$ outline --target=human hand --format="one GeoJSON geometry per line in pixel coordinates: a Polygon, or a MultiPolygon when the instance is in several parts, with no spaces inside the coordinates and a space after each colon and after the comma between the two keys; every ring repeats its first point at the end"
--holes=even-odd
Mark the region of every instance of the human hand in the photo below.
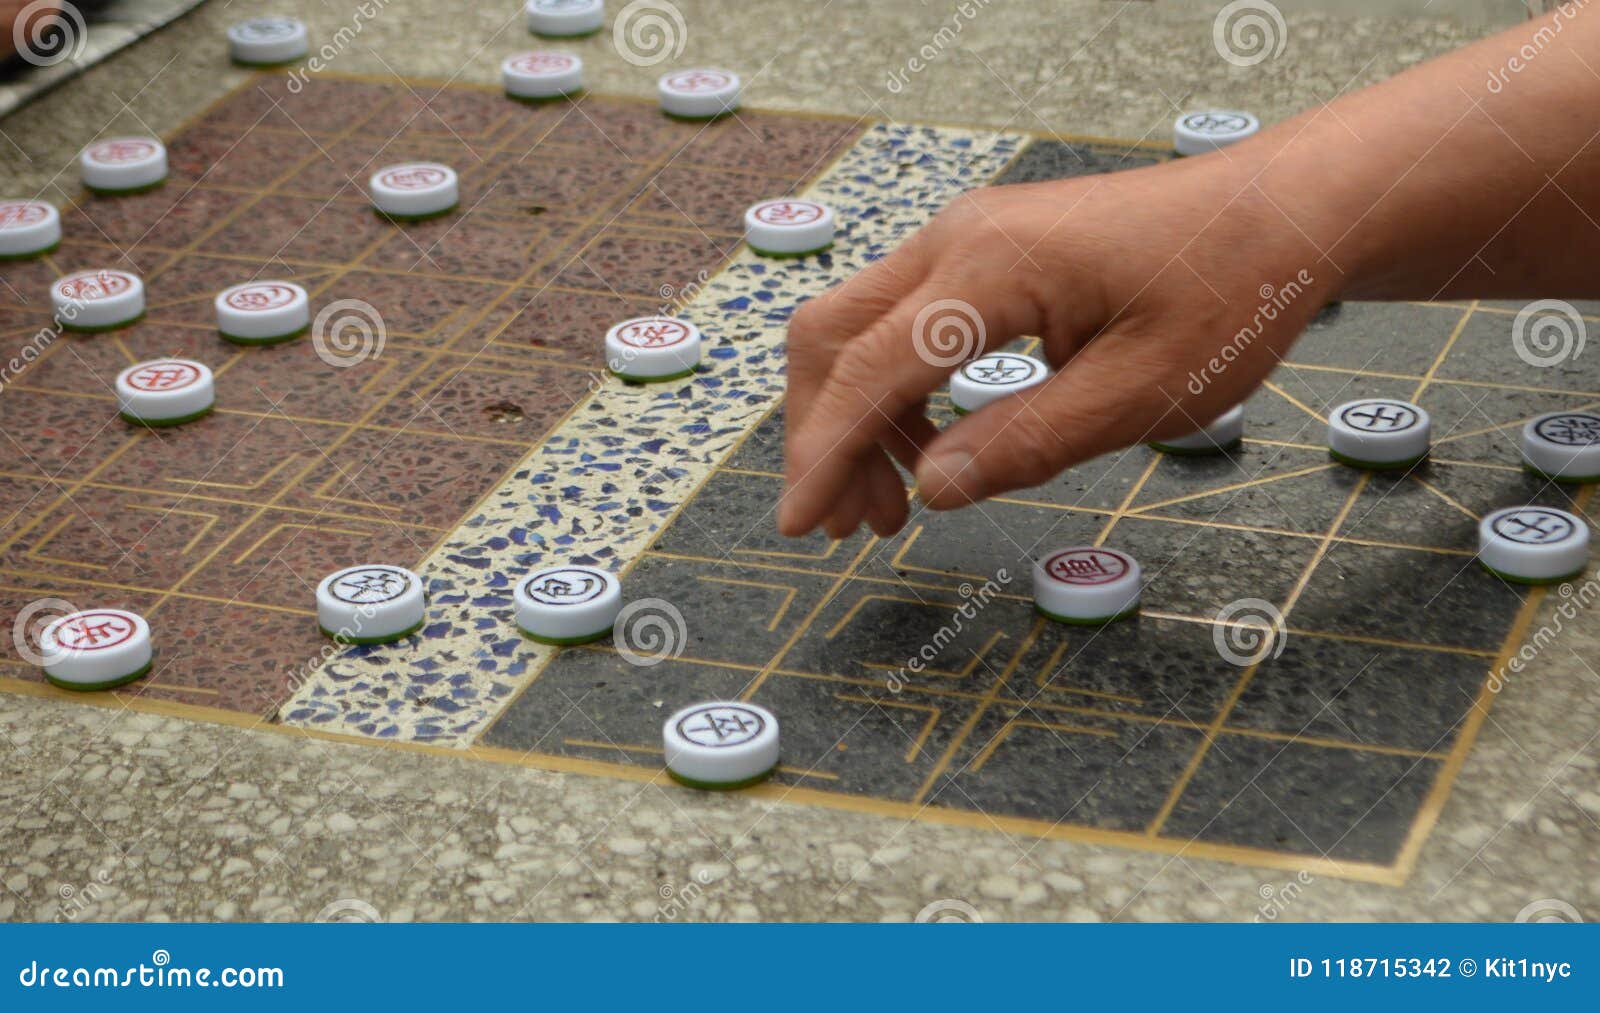
{"type": "Polygon", "coordinates": [[[890,455],[914,472],[919,497],[931,509],[949,509],[1045,481],[1073,464],[1136,442],[1173,438],[1194,432],[1240,401],[1260,382],[1337,286],[1304,231],[1254,185],[1252,159],[1242,146],[1225,153],[1107,176],[988,188],[965,194],[889,256],[800,309],[789,330],[785,497],[779,511],[779,530],[795,536],[821,526],[835,538],[846,537],[864,520],[881,536],[897,531],[907,516],[906,492],[890,455]],[[926,399],[962,362],[1021,335],[1037,335],[1054,373],[1047,382],[989,405],[939,432],[926,417],[926,399]]]}

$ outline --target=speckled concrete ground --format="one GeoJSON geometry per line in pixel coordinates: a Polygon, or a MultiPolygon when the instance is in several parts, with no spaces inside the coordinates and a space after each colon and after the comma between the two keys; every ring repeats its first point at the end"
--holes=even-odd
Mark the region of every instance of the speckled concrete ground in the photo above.
{"type": "MultiPolygon", "coordinates": [[[[1531,904],[1557,900],[1593,917],[1600,908],[1600,793],[1594,789],[1600,682],[1585,660],[1600,654],[1600,620],[1581,613],[1497,701],[1409,882],[1396,888],[948,827],[494,764],[456,755],[328,741],[290,731],[213,725],[42,696],[0,694],[0,917],[22,919],[173,918],[910,919],[936,901],[961,902],[985,919],[1512,919],[1531,904]]],[[[1166,130],[1174,105],[1225,100],[1274,118],[1447,49],[1485,30],[1449,20],[1387,20],[1292,12],[1284,53],[1245,70],[1216,58],[1209,13],[1122,2],[1014,3],[986,8],[896,94],[885,82],[951,16],[941,5],[728,3],[681,3],[687,26],[683,56],[757,70],[748,93],[751,104],[1134,137],[1166,130]]],[[[0,171],[22,188],[45,187],[89,136],[110,129],[170,130],[240,78],[220,60],[222,26],[254,9],[254,4],[209,5],[1,122],[0,171]]],[[[526,44],[513,4],[465,8],[432,0],[394,0],[331,63],[341,71],[492,80],[499,57],[526,44]]],[[[582,43],[596,91],[648,94],[654,72],[622,62],[604,36],[582,43]]],[[[301,11],[320,37],[331,37],[349,15],[317,3],[272,5],[301,11]]]]}

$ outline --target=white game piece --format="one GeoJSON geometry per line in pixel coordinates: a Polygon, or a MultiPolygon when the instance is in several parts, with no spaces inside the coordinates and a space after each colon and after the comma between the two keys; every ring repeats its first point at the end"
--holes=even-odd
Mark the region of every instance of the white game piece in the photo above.
{"type": "Polygon", "coordinates": [[[1201,455],[1225,452],[1238,446],[1242,440],[1244,411],[1242,405],[1237,405],[1197,432],[1180,437],[1163,441],[1153,441],[1149,444],[1152,448],[1174,455],[1201,455]]]}
{"type": "Polygon", "coordinates": [[[230,47],[230,56],[234,62],[248,66],[271,66],[299,60],[309,52],[307,28],[304,23],[294,18],[283,16],[264,16],[248,19],[231,25],[226,32],[230,47]]]}
{"type": "Polygon", "coordinates": [[[444,165],[433,163],[407,163],[386,167],[373,174],[369,181],[371,202],[379,212],[391,218],[402,220],[419,220],[443,214],[455,208],[458,202],[458,179],[455,171],[444,165]]]}
{"type": "Polygon", "coordinates": [[[552,51],[532,51],[512,55],[504,60],[501,65],[503,87],[507,94],[514,98],[538,101],[572,95],[583,88],[583,65],[581,59],[574,54],[552,51]]]}
{"type": "Polygon", "coordinates": [[[133,193],[155,187],[165,179],[168,170],[167,153],[163,144],[154,138],[127,137],[104,140],[86,147],[79,158],[82,181],[87,188],[98,194],[118,194],[133,193]]]}
{"type": "Polygon", "coordinates": [[[608,369],[622,379],[633,382],[656,382],[673,380],[691,375],[700,362],[702,340],[698,328],[688,321],[670,317],[652,316],[628,320],[611,327],[605,335],[605,352],[608,369]]]}
{"type": "Polygon", "coordinates": [[[126,421],[150,427],[173,426],[199,418],[210,412],[214,404],[214,381],[212,371],[204,364],[193,360],[170,358],[137,363],[122,370],[115,379],[119,413],[126,421]]]}
{"type": "Polygon", "coordinates": [[[59,213],[53,205],[37,200],[19,199],[0,201],[0,260],[28,258],[50,252],[58,246],[61,238],[61,225],[59,213]]]}
{"type": "Polygon", "coordinates": [[[1331,456],[1342,463],[1370,470],[1386,470],[1408,467],[1422,460],[1429,453],[1431,422],[1428,413],[1417,405],[1395,399],[1367,399],[1339,405],[1329,416],[1328,440],[1331,456]]]}
{"type": "Polygon", "coordinates": [[[740,701],[714,701],[695,704],[673,713],[664,723],[663,736],[665,760],[668,771],[675,780],[692,787],[716,790],[726,790],[744,787],[764,779],[776,769],[779,758],[779,728],[776,716],[763,707],[740,701]]]}
{"type": "Polygon", "coordinates": [[[1138,610],[1141,587],[1141,570],[1136,560],[1122,552],[1101,547],[1080,546],[1056,550],[1035,563],[1033,570],[1033,585],[1036,610],[1052,620],[1075,625],[1101,625],[1132,615],[1138,610]]]}
{"type": "Polygon", "coordinates": [[[780,199],[759,202],[747,209],[744,220],[746,240],[753,251],[766,256],[791,257],[821,252],[833,244],[836,217],[830,208],[815,201],[796,199],[780,199]]]}
{"type": "Polygon", "coordinates": [[[1531,420],[1523,427],[1521,447],[1523,459],[1528,468],[1544,477],[1563,482],[1584,483],[1600,480],[1600,414],[1573,411],[1547,413],[1531,420]]]}
{"type": "Polygon", "coordinates": [[[1259,132],[1261,125],[1257,117],[1245,112],[1212,110],[1187,113],[1177,119],[1174,129],[1174,148],[1179,155],[1188,156],[1198,155],[1223,148],[1243,140],[1259,132]]]}
{"type": "Polygon", "coordinates": [[[520,581],[514,591],[515,622],[524,635],[538,642],[555,645],[569,645],[590,642],[604,637],[610,633],[622,608],[621,584],[614,575],[602,569],[578,565],[560,565],[539,570],[520,581]]]}
{"type": "Polygon", "coordinates": [[[109,689],[138,679],[149,671],[154,657],[149,625],[141,616],[124,610],[107,608],[74,612],[50,623],[40,635],[39,652],[48,681],[62,688],[84,691],[109,689]]]}
{"type": "Polygon", "coordinates": [[[529,30],[538,35],[552,37],[570,37],[586,35],[599,30],[605,24],[605,6],[602,0],[527,0],[525,11],[529,30]]]}
{"type": "Polygon", "coordinates": [[[965,363],[950,379],[950,395],[956,414],[967,414],[1009,395],[1040,384],[1050,377],[1046,363],[1030,356],[1009,352],[997,352],[984,355],[965,363]]]}
{"type": "Polygon", "coordinates": [[[712,119],[732,112],[739,107],[741,85],[739,76],[731,71],[711,69],[691,69],[664,73],[657,83],[661,108],[669,116],[694,120],[712,119]]]}
{"type": "Polygon", "coordinates": [[[1578,576],[1587,565],[1590,534],[1587,524],[1573,513],[1549,507],[1525,506],[1500,509],[1483,518],[1479,526],[1479,561],[1489,571],[1509,581],[1527,584],[1557,583],[1578,576]]]}
{"type": "Polygon", "coordinates": [[[393,642],[405,638],[422,627],[425,615],[425,595],[421,577],[406,568],[388,565],[363,564],[342,569],[324,578],[315,590],[319,625],[324,634],[342,643],[363,645],[393,642]]]}
{"type": "Polygon", "coordinates": [[[99,331],[124,326],[138,320],[144,312],[144,287],[142,281],[131,273],[115,269],[80,271],[58,279],[51,287],[52,303],[56,317],[66,329],[78,331],[99,331]]]}
{"type": "Polygon", "coordinates": [[[256,345],[277,343],[297,337],[308,329],[310,322],[309,298],[305,289],[296,284],[283,281],[254,281],[227,288],[217,295],[214,301],[219,331],[224,338],[237,344],[256,345]]]}

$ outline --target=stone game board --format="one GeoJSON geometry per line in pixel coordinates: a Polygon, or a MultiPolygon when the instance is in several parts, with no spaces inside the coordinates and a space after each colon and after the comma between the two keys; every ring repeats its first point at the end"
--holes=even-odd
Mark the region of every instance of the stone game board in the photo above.
{"type": "MultiPolygon", "coordinates": [[[[1393,882],[1405,879],[1492,698],[1487,679],[1544,596],[1490,578],[1472,559],[1477,516],[1522,501],[1573,507],[1568,494],[1519,470],[1515,431],[1529,415],[1600,402],[1600,380],[1581,357],[1553,370],[1525,365],[1509,341],[1515,306],[1348,304],[1322,317],[1248,406],[1246,443],[1226,458],[1172,458],[1138,447],[969,512],[917,515],[897,538],[780,540],[770,525],[781,469],[782,333],[795,305],[882,255],[960,191],[974,186],[1111,171],[1167,157],[1156,145],[748,111],[710,126],[669,122],[648,103],[604,98],[527,107],[480,87],[321,76],[296,89],[264,73],[171,138],[172,181],[146,197],[75,201],[61,250],[44,260],[0,266],[0,331],[10,352],[35,339],[50,277],[93,264],[136,270],[150,287],[148,318],[116,334],[55,340],[0,396],[12,464],[1,469],[0,593],[10,616],[43,597],[134,608],[152,619],[157,671],[127,691],[84,699],[295,731],[463,751],[485,759],[644,780],[660,778],[659,724],[672,708],[708,696],[753,698],[781,715],[785,762],[761,797],[1393,882]],[[628,599],[660,598],[682,618],[670,658],[632,665],[609,644],[559,651],[521,639],[510,622],[510,587],[527,570],[564,560],[620,570],[628,599]],[[359,299],[383,317],[383,351],[334,367],[309,341],[242,351],[217,339],[209,305],[216,290],[255,276],[298,280],[319,307],[359,299]],[[1100,631],[1058,628],[1030,610],[1027,559],[1054,544],[1111,543],[1139,557],[1150,579],[1141,618],[1100,631]],[[401,645],[326,650],[315,628],[311,588],[334,567],[375,559],[415,566],[429,584],[428,624],[401,645]],[[1418,399],[1435,417],[1436,454],[1412,475],[1367,476],[1329,463],[1322,438],[1326,408],[1364,394],[1418,399]],[[124,364],[161,353],[199,358],[217,371],[220,412],[180,431],[135,432],[117,423],[108,380],[124,364]],[[616,319],[664,310],[690,316],[707,336],[707,366],[692,383],[629,387],[600,373],[599,336],[616,319]],[[755,198],[804,191],[834,206],[843,228],[829,255],[765,262],[739,247],[739,214],[755,198]],[[356,183],[375,167],[408,157],[446,161],[462,171],[462,211],[400,229],[373,216],[356,183]],[[1256,633],[1243,610],[1262,605],[1283,616],[1284,628],[1260,662],[1224,656],[1256,633]],[[929,642],[939,650],[919,673],[905,666],[929,642]]],[[[2,687],[42,693],[34,668],[10,655],[2,687]]]]}

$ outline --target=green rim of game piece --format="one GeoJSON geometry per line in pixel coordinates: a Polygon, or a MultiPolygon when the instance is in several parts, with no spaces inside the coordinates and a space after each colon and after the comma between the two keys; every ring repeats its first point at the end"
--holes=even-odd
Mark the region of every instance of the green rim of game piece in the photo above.
{"type": "Polygon", "coordinates": [[[107,332],[130,326],[142,320],[145,314],[141,313],[124,321],[102,325],[80,325],[58,320],[64,330],[81,334],[91,334],[107,332]]]}
{"type": "Polygon", "coordinates": [[[535,634],[519,627],[520,631],[524,637],[535,642],[549,646],[563,647],[580,645],[598,641],[612,634],[614,628],[608,627],[604,630],[594,634],[565,638],[553,638],[535,634]]]}
{"type": "Polygon", "coordinates": [[[107,188],[90,186],[85,183],[85,188],[91,193],[100,197],[115,197],[136,195],[152,191],[164,185],[167,177],[163,178],[151,183],[129,188],[107,188]]]}
{"type": "Polygon", "coordinates": [[[256,70],[272,70],[288,68],[297,65],[310,54],[304,53],[299,56],[283,60],[268,62],[249,61],[230,56],[230,62],[237,67],[256,70]]]}
{"type": "Polygon", "coordinates": [[[210,414],[215,406],[208,406],[203,409],[183,416],[165,419],[150,419],[139,417],[122,411],[118,415],[125,421],[131,424],[148,428],[163,428],[175,426],[196,420],[210,414]]]}
{"type": "Polygon", "coordinates": [[[707,116],[690,116],[668,112],[661,109],[663,115],[672,120],[680,122],[702,124],[711,122],[732,116],[739,111],[738,107],[707,116]]]}
{"type": "Polygon", "coordinates": [[[62,689],[78,692],[88,692],[112,689],[132,682],[146,675],[153,668],[153,658],[136,671],[128,675],[93,683],[83,683],[60,680],[46,673],[45,678],[50,684],[62,689]]]}
{"type": "Polygon", "coordinates": [[[1068,617],[1053,613],[1035,604],[1035,610],[1041,615],[1053,621],[1068,625],[1089,627],[1104,626],[1136,615],[1140,611],[1137,602],[1134,606],[1122,612],[1109,617],[1096,619],[1068,617]]]}
{"type": "Polygon", "coordinates": [[[667,767],[667,772],[672,779],[680,784],[694,789],[714,791],[727,791],[736,790],[752,786],[768,779],[777,771],[778,767],[774,766],[752,777],[733,782],[707,782],[685,777],[667,767]]]}
{"type": "Polygon", "coordinates": [[[58,240],[49,246],[32,251],[19,253],[0,254],[0,262],[23,261],[50,254],[59,249],[60,241],[58,240]]]}
{"type": "Polygon", "coordinates": [[[284,334],[258,338],[249,338],[233,334],[219,329],[219,335],[225,340],[233,344],[243,346],[265,346],[283,343],[302,336],[308,332],[311,324],[307,323],[293,331],[284,334]]]}
{"type": "Polygon", "coordinates": [[[574,33],[552,34],[529,29],[530,34],[536,37],[551,40],[573,40],[591,37],[599,33],[604,29],[603,25],[596,28],[574,33]]]}
{"type": "Polygon", "coordinates": [[[1367,471],[1391,471],[1408,469],[1424,461],[1428,457],[1426,453],[1406,460],[1394,462],[1367,462],[1352,458],[1330,449],[1329,454],[1331,458],[1341,464],[1367,471]]]}
{"type": "Polygon", "coordinates": [[[1534,475],[1549,481],[1566,484],[1588,484],[1600,482],[1600,475],[1576,476],[1549,473],[1524,461],[1524,470],[1534,475]]]}
{"type": "Polygon", "coordinates": [[[820,254],[826,252],[832,248],[835,243],[831,242],[821,247],[810,250],[791,253],[783,253],[766,250],[753,244],[747,244],[752,251],[765,258],[783,260],[800,258],[820,254]]]}
{"type": "Polygon", "coordinates": [[[565,101],[573,101],[585,95],[585,89],[581,87],[570,91],[544,97],[518,95],[508,91],[504,93],[507,98],[526,105],[535,106],[542,106],[565,101]]]}
{"type": "Polygon", "coordinates": [[[1147,444],[1150,448],[1173,456],[1194,457],[1215,456],[1231,452],[1239,448],[1242,443],[1242,437],[1220,446],[1215,445],[1205,448],[1191,448],[1175,447],[1157,442],[1151,442],[1147,444]]]}
{"type": "Polygon", "coordinates": [[[340,644],[354,646],[365,646],[378,645],[396,642],[405,639],[420,630],[425,623],[425,619],[406,629],[390,635],[367,637],[354,637],[341,635],[327,629],[319,624],[319,628],[324,635],[340,644]]]}
{"type": "Polygon", "coordinates": [[[402,224],[421,222],[441,217],[456,211],[459,206],[458,202],[438,211],[415,215],[401,215],[384,212],[374,207],[373,212],[379,217],[393,223],[402,224]]]}
{"type": "Polygon", "coordinates": [[[690,368],[663,376],[632,376],[628,373],[621,373],[606,367],[606,372],[628,384],[661,384],[694,375],[694,369],[690,368]]]}
{"type": "Polygon", "coordinates": [[[1570,573],[1546,578],[1531,578],[1514,575],[1501,571],[1484,563],[1480,559],[1480,565],[1490,574],[1510,583],[1526,586],[1541,586],[1559,584],[1574,580],[1583,574],[1586,567],[1582,567],[1570,573]]]}

